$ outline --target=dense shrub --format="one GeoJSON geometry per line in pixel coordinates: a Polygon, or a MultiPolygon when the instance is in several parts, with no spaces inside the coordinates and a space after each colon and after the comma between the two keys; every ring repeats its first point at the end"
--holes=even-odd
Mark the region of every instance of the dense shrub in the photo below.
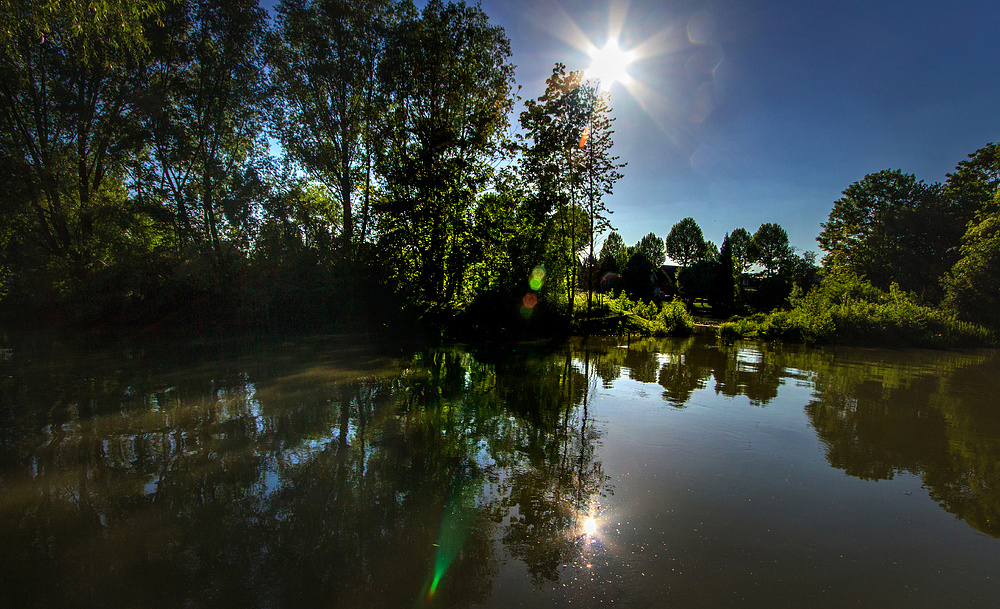
{"type": "Polygon", "coordinates": [[[894,283],[886,293],[854,275],[840,273],[828,275],[818,287],[795,301],[791,310],[756,315],[724,323],[719,327],[718,334],[724,340],[747,337],[809,343],[847,343],[945,347],[949,346],[989,344],[994,339],[989,331],[980,326],[962,321],[943,311],[918,304],[912,295],[901,291],[894,283]]]}
{"type": "Polygon", "coordinates": [[[660,304],[654,302],[632,301],[624,293],[608,301],[607,306],[612,313],[625,316],[625,329],[644,335],[686,335],[692,333],[694,326],[694,321],[684,304],[678,301],[674,301],[660,304]]]}

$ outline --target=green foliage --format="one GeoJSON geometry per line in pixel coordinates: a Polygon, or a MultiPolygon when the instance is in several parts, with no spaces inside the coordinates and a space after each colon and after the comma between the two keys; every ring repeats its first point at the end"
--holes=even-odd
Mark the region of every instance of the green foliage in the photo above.
{"type": "Polygon", "coordinates": [[[748,249],[748,253],[752,260],[764,267],[766,277],[773,277],[792,254],[787,233],[780,225],[773,223],[765,223],[760,226],[751,239],[748,249]]]}
{"type": "Polygon", "coordinates": [[[737,336],[810,343],[836,343],[881,344],[938,347],[987,344],[994,339],[984,327],[961,321],[944,312],[918,304],[912,295],[901,291],[894,283],[886,293],[869,282],[849,273],[834,273],[826,276],[820,285],[795,302],[791,310],[760,314],[725,323],[719,328],[720,335],[730,339],[737,336]]]}
{"type": "Polygon", "coordinates": [[[626,247],[622,238],[617,232],[612,231],[605,240],[600,252],[599,258],[601,269],[605,272],[619,272],[623,269],[626,261],[625,252],[626,247]]]}
{"type": "Polygon", "coordinates": [[[962,256],[943,280],[946,295],[943,306],[961,318],[971,322],[985,325],[1000,330],[1000,212],[986,215],[978,222],[969,226],[961,250],[962,256]]]}
{"type": "Polygon", "coordinates": [[[312,0],[305,2],[286,0],[277,5],[277,27],[268,46],[274,87],[280,92],[274,110],[274,128],[286,153],[316,178],[328,182],[340,201],[344,239],[348,245],[355,241],[355,211],[353,196],[364,186],[365,204],[362,215],[360,237],[364,238],[370,213],[371,179],[376,143],[377,122],[385,113],[387,90],[376,76],[382,66],[389,29],[397,19],[398,3],[391,0],[312,0]]]}
{"type": "MultiPolygon", "coordinates": [[[[583,231],[588,260],[596,258],[595,244],[598,237],[611,227],[608,217],[611,213],[604,200],[622,176],[618,170],[623,166],[611,152],[613,144],[608,97],[599,93],[596,84],[585,80],[582,72],[567,72],[564,64],[556,63],[546,83],[545,92],[536,100],[528,100],[519,118],[522,129],[520,170],[529,185],[540,219],[551,215],[551,224],[546,224],[546,230],[564,236],[556,237],[560,245],[548,251],[547,262],[557,262],[551,265],[557,279],[564,286],[572,314],[576,285],[594,286],[600,278],[592,276],[598,265],[584,264],[585,277],[578,277],[580,248],[576,247],[575,238],[578,231],[583,231]],[[584,222],[578,224],[575,209],[583,211],[584,222]]],[[[605,259],[602,268],[610,268],[610,259],[605,259]]],[[[592,304],[588,291],[588,310],[592,304]]]]}
{"type": "Polygon", "coordinates": [[[219,265],[233,252],[223,251],[235,247],[246,253],[256,227],[257,206],[266,190],[259,175],[265,171],[266,142],[264,136],[265,100],[263,48],[266,14],[254,0],[241,0],[231,2],[176,0],[168,4],[162,22],[151,28],[151,60],[147,97],[143,105],[146,127],[153,141],[143,162],[144,178],[139,184],[152,204],[159,204],[173,226],[178,250],[192,243],[197,247],[210,250],[219,265]]]}
{"type": "Polygon", "coordinates": [[[714,242],[707,240],[704,248],[699,258],[706,261],[715,262],[718,260],[720,253],[719,247],[714,242]]]}
{"type": "Polygon", "coordinates": [[[942,279],[945,295],[943,306],[963,319],[1000,329],[1000,144],[991,144],[970,155],[970,159],[960,163],[955,173],[948,176],[947,192],[957,208],[965,211],[974,210],[975,219],[969,223],[963,238],[958,260],[942,279]]]}
{"type": "Polygon", "coordinates": [[[705,250],[706,244],[702,231],[693,218],[687,217],[675,224],[672,228],[665,241],[666,254],[671,258],[676,261],[683,267],[687,267],[702,256],[705,250]]]}
{"type": "Polygon", "coordinates": [[[624,316],[624,326],[628,331],[650,336],[684,336],[690,334],[694,328],[694,322],[683,303],[675,301],[660,304],[638,300],[633,301],[623,292],[617,297],[607,301],[607,309],[615,314],[624,316]]]}
{"type": "Polygon", "coordinates": [[[828,252],[824,264],[829,268],[844,269],[864,277],[882,289],[888,289],[891,282],[897,282],[904,290],[916,292],[929,301],[937,301],[941,298],[937,280],[957,259],[958,239],[971,216],[950,195],[944,196],[939,184],[926,185],[910,174],[905,174],[898,170],[885,170],[868,176],[844,190],[844,197],[836,201],[818,239],[821,249],[828,252]]]}
{"type": "Polygon", "coordinates": [[[959,221],[958,228],[961,232],[966,227],[966,223],[976,217],[984,208],[991,207],[994,211],[1000,203],[996,198],[996,194],[1000,189],[1000,144],[992,143],[968,155],[968,159],[961,161],[954,172],[947,175],[945,194],[949,212],[959,221]]]}
{"type": "Polygon", "coordinates": [[[653,233],[649,233],[641,239],[636,246],[637,251],[643,255],[654,267],[659,267],[665,263],[665,242],[653,233]]]}
{"type": "Polygon", "coordinates": [[[741,275],[747,271],[753,262],[750,248],[752,237],[746,229],[742,228],[736,228],[724,239],[723,248],[728,242],[732,255],[734,270],[737,274],[741,275]]]}
{"type": "Polygon", "coordinates": [[[513,67],[509,62],[510,44],[501,27],[491,25],[481,7],[430,0],[419,14],[406,14],[390,31],[380,72],[389,102],[378,166],[386,186],[378,246],[389,258],[395,282],[417,309],[432,317],[445,319],[465,305],[464,284],[473,239],[471,217],[478,193],[491,181],[494,163],[505,154],[508,114],[512,104],[513,67]]]}
{"type": "Polygon", "coordinates": [[[145,143],[140,124],[146,53],[145,20],[156,12],[158,4],[144,2],[27,2],[16,0],[0,4],[0,134],[0,153],[8,179],[15,185],[0,201],[4,216],[15,218],[23,230],[18,243],[39,251],[39,255],[73,261],[84,268],[105,257],[112,246],[102,240],[122,217],[133,215],[136,209],[121,210],[130,203],[122,194],[122,183],[145,143]]]}

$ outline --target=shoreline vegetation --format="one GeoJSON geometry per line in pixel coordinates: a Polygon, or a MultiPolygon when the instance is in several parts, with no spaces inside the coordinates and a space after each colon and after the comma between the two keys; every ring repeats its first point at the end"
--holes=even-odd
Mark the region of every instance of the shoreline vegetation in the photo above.
{"type": "MultiPolygon", "coordinates": [[[[0,328],[40,328],[117,340],[163,335],[194,336],[240,333],[373,332],[388,336],[500,339],[585,334],[686,335],[705,317],[723,342],[744,338],[820,344],[950,347],[995,345],[1000,324],[1000,145],[989,144],[962,160],[943,183],[927,184],[897,169],[872,173],[843,190],[817,238],[823,257],[794,251],[782,226],[764,221],[755,232],[733,227],[719,246],[705,239],[695,218],[679,219],[664,238],[652,232],[629,246],[613,228],[608,202],[627,165],[614,155],[611,98],[593,79],[556,63],[542,95],[520,103],[507,35],[477,5],[429,0],[421,10],[408,0],[283,0],[270,15],[253,0],[179,0],[119,3],[11,1],[0,8],[0,80],[0,290],[0,328]]],[[[659,219],[658,231],[675,219],[659,219]]]]}

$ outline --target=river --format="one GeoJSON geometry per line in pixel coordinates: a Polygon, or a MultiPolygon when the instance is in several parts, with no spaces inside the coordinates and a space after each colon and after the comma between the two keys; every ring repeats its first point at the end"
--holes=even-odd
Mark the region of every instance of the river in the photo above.
{"type": "Polygon", "coordinates": [[[405,350],[369,347],[345,337],[314,337],[266,343],[210,341],[104,350],[62,344],[14,345],[0,351],[0,599],[2,607],[591,607],[1000,607],[1000,353],[803,347],[746,342],[723,346],[707,338],[544,342],[405,350]]]}

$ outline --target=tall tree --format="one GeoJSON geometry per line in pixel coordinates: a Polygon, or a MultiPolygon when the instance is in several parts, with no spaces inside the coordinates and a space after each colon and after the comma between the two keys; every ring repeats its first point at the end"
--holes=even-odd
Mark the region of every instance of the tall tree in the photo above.
{"type": "Polygon", "coordinates": [[[624,241],[616,231],[612,231],[605,240],[601,248],[599,260],[602,269],[611,270],[615,272],[620,272],[624,269],[625,256],[624,258],[625,248],[624,241]]]}
{"type": "MultiPolygon", "coordinates": [[[[966,234],[961,249],[961,258],[943,278],[945,290],[944,306],[966,320],[1000,329],[1000,211],[982,215],[981,220],[972,224],[966,234]]],[[[996,203],[1000,207],[1000,195],[996,203]]]]}
{"type": "Polygon", "coordinates": [[[146,109],[152,145],[149,173],[154,174],[152,187],[164,199],[173,217],[179,247],[186,243],[207,244],[217,263],[225,257],[225,245],[249,247],[250,234],[258,212],[251,204],[253,184],[260,184],[258,170],[267,146],[263,136],[264,125],[263,44],[266,14],[254,0],[175,0],[168,5],[161,25],[152,28],[153,52],[146,109]]]}
{"type": "MultiPolygon", "coordinates": [[[[588,258],[593,259],[595,255],[595,239],[611,227],[609,216],[612,212],[608,208],[604,200],[605,195],[611,195],[616,182],[623,177],[620,171],[626,164],[618,162],[618,157],[611,154],[611,149],[613,145],[611,124],[614,119],[610,115],[609,92],[602,92],[596,83],[588,83],[584,88],[584,93],[590,100],[590,110],[588,123],[581,137],[579,146],[585,150],[585,159],[583,167],[583,199],[589,224],[588,230],[589,240],[588,258]]],[[[593,292],[588,288],[587,299],[588,316],[592,308],[593,292]]],[[[586,267],[591,275],[587,279],[587,285],[591,286],[594,282],[593,274],[594,265],[586,267]]],[[[658,266],[654,259],[649,261],[658,266]]]]}
{"type": "Polygon", "coordinates": [[[716,263],[718,271],[717,275],[718,279],[717,287],[713,294],[716,299],[712,301],[713,313],[727,313],[733,310],[738,302],[740,289],[740,276],[741,272],[737,270],[737,258],[734,245],[741,238],[733,239],[733,232],[724,237],[716,263]]]}
{"type": "Polygon", "coordinates": [[[766,276],[771,277],[775,275],[780,267],[792,254],[787,233],[780,225],[773,223],[765,223],[760,226],[751,239],[749,250],[754,261],[764,267],[766,276]]]}
{"type": "Polygon", "coordinates": [[[641,239],[636,246],[637,250],[644,255],[654,268],[659,268],[665,261],[664,241],[658,237],[653,233],[649,233],[641,239]]]}
{"type": "Polygon", "coordinates": [[[1000,144],[991,143],[968,155],[967,159],[960,162],[954,172],[947,174],[945,197],[953,221],[949,223],[951,228],[963,232],[968,222],[973,220],[980,211],[995,204],[995,196],[1000,187],[1000,144]]]}
{"type": "Polygon", "coordinates": [[[968,156],[970,159],[961,162],[954,173],[948,176],[946,196],[954,206],[965,213],[974,209],[975,218],[969,224],[962,240],[959,258],[942,279],[945,293],[943,305],[965,319],[1000,329],[1000,144],[990,144],[968,156]]]}
{"type": "Polygon", "coordinates": [[[394,0],[283,0],[277,7],[276,31],[270,45],[272,77],[279,95],[275,115],[276,133],[285,151],[315,177],[324,181],[338,194],[342,215],[343,241],[349,248],[356,238],[354,194],[363,189],[365,201],[362,217],[362,237],[367,230],[370,203],[373,155],[376,147],[376,124],[383,98],[377,73],[384,53],[386,36],[399,8],[394,0]]]}
{"type": "Polygon", "coordinates": [[[746,229],[742,228],[735,228],[727,237],[728,244],[733,258],[733,264],[735,272],[741,275],[748,270],[753,261],[750,255],[750,245],[752,237],[746,229]]]}
{"type": "Polygon", "coordinates": [[[504,154],[509,111],[512,106],[513,66],[509,63],[510,45],[501,27],[491,25],[480,6],[430,0],[418,16],[412,7],[391,31],[381,72],[389,99],[385,145],[378,161],[386,183],[384,246],[392,251],[397,281],[414,295],[426,312],[450,313],[463,304],[462,281],[469,265],[468,252],[472,227],[470,212],[478,194],[488,184],[494,162],[504,154]]]}
{"type": "MultiPolygon", "coordinates": [[[[885,170],[866,176],[843,191],[844,196],[835,202],[828,219],[817,239],[821,248],[828,253],[825,262],[827,266],[845,268],[865,277],[878,287],[888,289],[890,283],[906,276],[903,266],[917,257],[932,264],[933,258],[947,254],[938,244],[937,234],[944,219],[940,205],[939,186],[930,186],[899,170],[885,170]],[[927,225],[923,220],[933,217],[938,228],[927,225]]],[[[915,289],[915,285],[903,285],[904,289],[915,289]]]]}
{"type": "Polygon", "coordinates": [[[567,72],[564,64],[556,63],[546,83],[546,91],[537,99],[528,99],[520,116],[520,123],[525,132],[522,137],[520,169],[528,182],[539,213],[545,220],[538,229],[542,234],[555,233],[555,237],[543,236],[544,241],[556,243],[559,247],[548,252],[549,266],[560,275],[567,275],[563,280],[568,289],[566,295],[571,313],[575,298],[577,263],[579,252],[576,235],[586,227],[576,225],[581,216],[568,210],[580,207],[580,190],[584,180],[584,134],[587,130],[590,111],[593,103],[593,90],[584,83],[582,72],[567,72]]]}
{"type": "Polygon", "coordinates": [[[706,247],[706,243],[701,229],[692,217],[687,217],[676,223],[672,228],[665,241],[666,254],[686,268],[693,262],[701,257],[706,247]]]}
{"type": "Polygon", "coordinates": [[[51,256],[81,263],[98,258],[104,241],[124,237],[118,222],[124,217],[119,208],[128,203],[122,186],[126,171],[144,146],[136,108],[142,86],[141,68],[147,48],[144,32],[145,20],[157,12],[158,3],[142,1],[46,2],[11,0],[0,4],[0,108],[0,143],[6,171],[13,172],[19,198],[2,202],[6,206],[23,203],[27,236],[51,256]]]}

